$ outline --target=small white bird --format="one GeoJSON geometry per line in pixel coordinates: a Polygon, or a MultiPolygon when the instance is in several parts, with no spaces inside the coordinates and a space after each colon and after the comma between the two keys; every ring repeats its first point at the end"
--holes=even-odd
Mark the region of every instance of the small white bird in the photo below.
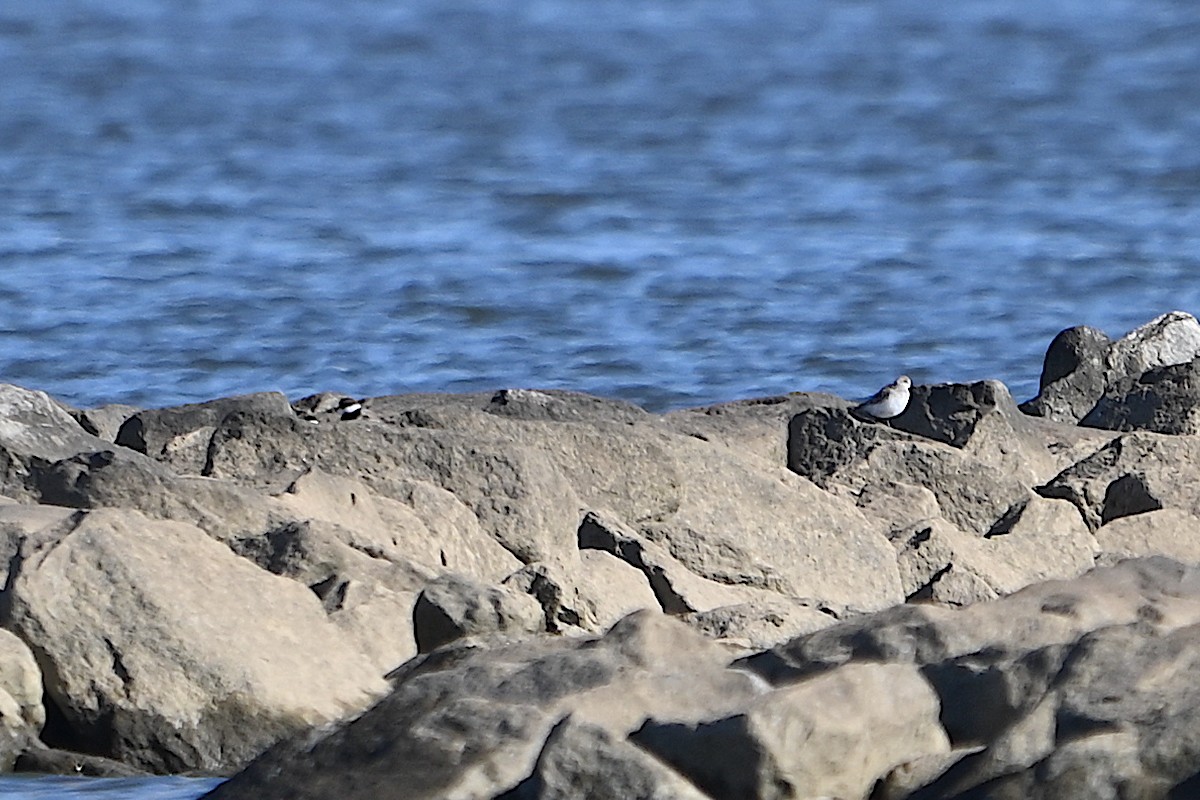
{"type": "Polygon", "coordinates": [[[894,382],[882,388],[874,395],[856,407],[855,411],[875,419],[891,419],[901,414],[907,406],[910,399],[911,380],[907,375],[902,375],[894,382]]]}

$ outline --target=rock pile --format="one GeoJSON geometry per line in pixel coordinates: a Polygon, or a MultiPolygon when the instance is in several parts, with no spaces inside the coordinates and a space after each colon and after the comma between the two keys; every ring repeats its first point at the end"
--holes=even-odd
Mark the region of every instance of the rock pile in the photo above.
{"type": "Polygon", "coordinates": [[[0,769],[240,773],[212,793],[213,798],[999,798],[1184,797],[1200,786],[1199,703],[1190,684],[1200,597],[1200,490],[1195,489],[1200,322],[1175,311],[1116,341],[1085,327],[1062,332],[1047,352],[1040,396],[1019,407],[999,382],[914,387],[907,411],[884,422],[861,422],[844,399],[807,393],[652,415],[631,404],[554,390],[353,399],[325,393],[296,402],[270,392],[169,409],[71,409],[40,392],[0,385],[0,769]]]}

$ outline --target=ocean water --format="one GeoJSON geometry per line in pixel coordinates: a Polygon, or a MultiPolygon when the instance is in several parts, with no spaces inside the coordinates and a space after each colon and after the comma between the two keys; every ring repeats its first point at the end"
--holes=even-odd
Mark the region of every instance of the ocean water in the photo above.
{"type": "MultiPolygon", "coordinates": [[[[1034,395],[1045,346],[1060,328],[1085,323],[1119,334],[1170,309],[1200,309],[1200,5],[1191,0],[961,0],[953,4],[911,0],[644,0],[409,0],[281,0],[5,1],[0,18],[0,380],[46,390],[78,407],[114,402],[162,406],[249,391],[385,393],[558,386],[629,399],[656,410],[801,389],[861,397],[905,371],[919,383],[1001,378],[1020,400],[1034,395]]],[[[47,782],[43,797],[82,796],[47,782]]]]}

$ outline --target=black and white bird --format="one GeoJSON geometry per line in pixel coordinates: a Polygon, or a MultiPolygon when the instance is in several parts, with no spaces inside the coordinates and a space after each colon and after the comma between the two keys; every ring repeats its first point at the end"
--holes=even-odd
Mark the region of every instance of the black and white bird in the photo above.
{"type": "Polygon", "coordinates": [[[344,397],[339,402],[336,410],[340,413],[340,419],[343,421],[353,420],[358,418],[362,415],[363,409],[363,404],[361,400],[357,400],[349,397],[344,397]]]}
{"type": "Polygon", "coordinates": [[[901,375],[896,381],[883,387],[874,395],[856,407],[855,411],[864,416],[878,420],[891,419],[901,414],[907,406],[910,399],[911,379],[905,375],[901,375]]]}

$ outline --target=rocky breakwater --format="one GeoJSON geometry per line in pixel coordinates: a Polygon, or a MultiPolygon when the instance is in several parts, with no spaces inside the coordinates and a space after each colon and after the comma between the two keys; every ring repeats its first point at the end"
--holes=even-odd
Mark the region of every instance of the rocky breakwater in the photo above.
{"type": "Polygon", "coordinates": [[[1200,654],[1200,506],[1194,388],[1200,323],[1175,312],[1114,341],[1086,328],[1063,332],[1049,348],[1039,397],[1019,409],[1000,382],[913,387],[908,410],[887,422],[862,422],[840,397],[800,394],[652,415],[632,405],[568,392],[516,390],[474,395],[403,395],[362,401],[321,394],[294,403],[269,392],[170,409],[69,409],[41,392],[0,386],[0,769],[237,773],[212,798],[716,798],[1187,797],[1200,785],[1199,703],[1189,677],[1200,654]]]}

